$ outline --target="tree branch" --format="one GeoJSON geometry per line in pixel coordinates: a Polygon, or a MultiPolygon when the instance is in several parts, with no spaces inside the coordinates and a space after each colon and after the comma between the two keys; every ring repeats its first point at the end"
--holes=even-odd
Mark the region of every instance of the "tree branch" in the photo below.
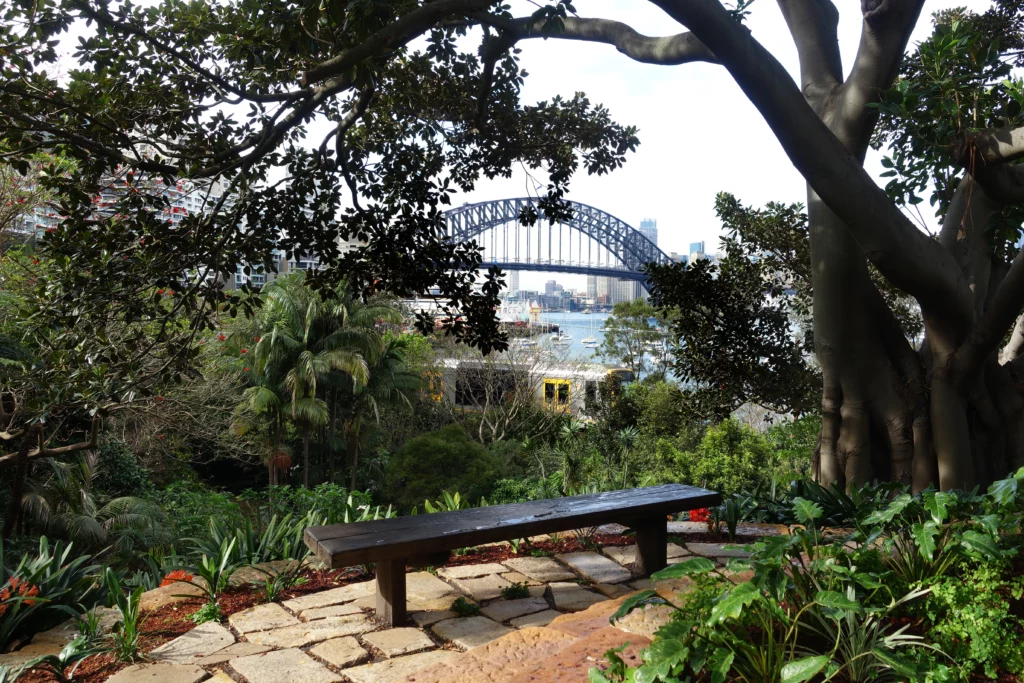
{"type": "Polygon", "coordinates": [[[804,95],[816,108],[836,86],[842,83],[843,75],[837,33],[839,14],[831,0],[777,0],[798,51],[801,71],[801,84],[804,95]]]}
{"type": "MultiPolygon", "coordinates": [[[[47,448],[40,443],[38,447],[28,452],[26,457],[31,460],[32,459],[57,456],[80,451],[95,449],[98,444],[98,438],[99,418],[93,418],[90,433],[90,437],[88,441],[81,442],[74,444],[53,448],[47,448]]],[[[18,459],[19,453],[10,453],[0,457],[0,465],[18,459]]],[[[41,432],[40,433],[40,442],[42,441],[41,432]]]]}
{"type": "Polygon", "coordinates": [[[988,196],[993,200],[1002,204],[1016,204],[1024,202],[1024,165],[998,164],[989,166],[980,166],[975,169],[974,178],[988,196]]]}
{"type": "Polygon", "coordinates": [[[938,319],[968,328],[973,320],[973,301],[971,293],[956,261],[944,248],[919,230],[893,204],[866,172],[852,151],[845,148],[810,107],[784,67],[714,0],[653,0],[672,17],[689,28],[714,52],[767,122],[794,165],[815,191],[848,227],[865,254],[886,278],[919,301],[926,319],[938,319]]]}
{"type": "Polygon", "coordinates": [[[1024,126],[1015,129],[999,128],[994,128],[967,135],[959,143],[956,152],[961,164],[970,171],[973,161],[973,166],[1003,163],[1024,157],[1024,126]]]}
{"type": "Polygon", "coordinates": [[[957,350],[951,360],[955,379],[960,383],[971,376],[998,347],[1007,332],[1014,323],[1024,307],[1024,249],[1014,260],[1002,283],[984,314],[967,339],[957,350]]]}
{"type": "Polygon", "coordinates": [[[880,92],[890,87],[898,72],[909,39],[924,4],[924,0],[861,0],[863,19],[861,42],[849,76],[840,91],[840,101],[842,125],[849,128],[853,139],[858,139],[856,153],[861,158],[865,155],[873,126],[866,124],[877,119],[878,111],[865,105],[877,101],[880,92]]]}
{"type": "Polygon", "coordinates": [[[302,79],[303,85],[313,84],[343,73],[364,60],[385,51],[400,47],[427,30],[443,19],[453,15],[463,15],[484,11],[493,4],[493,0],[438,0],[419,7],[402,16],[358,45],[311,68],[304,73],[302,79]]]}
{"type": "Polygon", "coordinates": [[[688,32],[662,37],[651,37],[640,34],[631,27],[621,22],[603,19],[568,17],[563,20],[564,28],[560,32],[543,31],[531,17],[509,20],[489,15],[474,15],[480,22],[516,36],[516,40],[534,38],[549,38],[604,43],[614,46],[619,52],[638,62],[660,65],[677,65],[694,62],[718,63],[719,59],[692,33],[688,32]]]}

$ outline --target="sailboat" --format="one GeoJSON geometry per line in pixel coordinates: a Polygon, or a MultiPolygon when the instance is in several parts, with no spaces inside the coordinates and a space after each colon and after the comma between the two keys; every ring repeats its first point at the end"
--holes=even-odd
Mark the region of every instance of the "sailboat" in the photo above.
{"type": "Polygon", "coordinates": [[[581,344],[586,348],[591,349],[595,349],[599,346],[599,342],[594,335],[594,329],[593,319],[591,319],[590,324],[590,334],[591,335],[581,340],[581,344]]]}

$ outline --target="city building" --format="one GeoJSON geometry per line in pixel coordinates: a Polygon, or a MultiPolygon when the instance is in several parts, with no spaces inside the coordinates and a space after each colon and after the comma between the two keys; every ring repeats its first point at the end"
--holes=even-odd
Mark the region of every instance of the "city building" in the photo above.
{"type": "Polygon", "coordinates": [[[594,275],[587,275],[587,298],[592,299],[596,299],[598,295],[598,276],[594,275]]]}
{"type": "Polygon", "coordinates": [[[506,271],[506,289],[508,293],[514,294],[518,292],[520,288],[519,279],[519,271],[515,270],[506,271]]]}
{"type": "Polygon", "coordinates": [[[658,244],[658,235],[657,222],[655,219],[645,218],[640,223],[639,231],[652,242],[656,245],[658,244]]]}
{"type": "Polygon", "coordinates": [[[688,262],[691,263],[698,260],[706,258],[705,245],[705,241],[700,241],[689,244],[689,253],[688,262]]]}

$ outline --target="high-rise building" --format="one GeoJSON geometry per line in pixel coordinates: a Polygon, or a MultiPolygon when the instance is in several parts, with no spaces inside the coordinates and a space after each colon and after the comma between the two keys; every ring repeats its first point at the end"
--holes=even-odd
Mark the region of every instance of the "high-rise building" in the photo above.
{"type": "Polygon", "coordinates": [[[646,218],[641,221],[639,231],[652,242],[656,245],[658,244],[658,234],[657,223],[656,219],[646,218]]]}
{"type": "Polygon", "coordinates": [[[556,295],[564,290],[564,287],[556,282],[555,280],[550,280],[545,283],[545,295],[550,296],[556,295]]]}
{"type": "Polygon", "coordinates": [[[705,241],[700,241],[689,244],[689,264],[706,257],[705,246],[705,241]]]}
{"type": "Polygon", "coordinates": [[[519,277],[519,271],[515,270],[506,271],[506,288],[509,293],[514,294],[520,290],[519,277]]]}
{"type": "Polygon", "coordinates": [[[595,299],[598,295],[598,277],[594,275],[587,275],[587,298],[591,299],[595,299]]]}

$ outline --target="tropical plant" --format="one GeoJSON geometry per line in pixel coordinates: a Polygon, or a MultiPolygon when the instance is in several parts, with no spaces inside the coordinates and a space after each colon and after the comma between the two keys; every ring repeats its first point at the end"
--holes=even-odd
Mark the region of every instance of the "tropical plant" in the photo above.
{"type": "Polygon", "coordinates": [[[365,354],[375,334],[365,329],[354,329],[348,325],[348,308],[326,299],[304,284],[304,276],[296,275],[277,279],[264,290],[264,305],[253,366],[262,377],[260,389],[251,393],[245,404],[258,412],[279,414],[281,409],[275,386],[289,395],[287,413],[299,430],[302,442],[303,460],[303,485],[309,487],[309,446],[313,431],[331,425],[331,417],[328,404],[323,397],[333,374],[339,372],[349,376],[357,388],[365,385],[370,377],[365,354]]]}
{"type": "Polygon", "coordinates": [[[222,592],[228,587],[231,576],[245,563],[238,559],[235,549],[238,539],[237,535],[223,536],[219,544],[209,547],[210,555],[198,548],[202,554],[195,566],[189,569],[202,581],[192,581],[192,585],[198,586],[205,594],[210,602],[215,602],[222,592]]]}
{"type": "Polygon", "coordinates": [[[245,519],[239,526],[229,527],[216,517],[209,520],[208,535],[201,539],[194,539],[194,552],[204,556],[219,557],[227,545],[231,546],[230,563],[239,566],[250,566],[277,560],[304,560],[310,553],[303,541],[304,529],[311,524],[309,515],[295,521],[290,514],[281,519],[273,516],[262,530],[256,529],[250,519],[245,519]]]}
{"type": "Polygon", "coordinates": [[[84,636],[79,636],[64,645],[62,649],[56,654],[45,655],[32,659],[23,666],[24,670],[35,669],[42,669],[46,671],[59,683],[70,683],[79,665],[91,656],[107,652],[111,649],[98,640],[84,636]]]}
{"type": "Polygon", "coordinates": [[[4,551],[4,542],[0,538],[0,652],[6,652],[35,633],[70,617],[77,617],[92,608],[104,599],[105,591],[98,579],[100,571],[99,566],[89,564],[92,559],[89,555],[74,556],[72,545],[57,541],[51,546],[47,538],[39,538],[38,552],[22,554],[12,566],[4,551]]]}
{"type": "Polygon", "coordinates": [[[112,650],[119,661],[130,662],[138,658],[141,633],[140,615],[141,597],[144,589],[140,586],[128,592],[123,589],[116,574],[112,569],[108,568],[105,574],[105,580],[109,592],[110,600],[119,612],[119,618],[112,628],[109,636],[112,650]]]}
{"type": "Polygon", "coordinates": [[[23,504],[28,516],[38,528],[51,537],[75,541],[83,550],[96,551],[103,549],[119,559],[130,561],[140,553],[156,548],[169,546],[175,541],[168,518],[159,507],[144,499],[128,496],[117,497],[101,505],[94,496],[92,489],[97,473],[98,458],[94,453],[68,462],[48,458],[44,463],[50,473],[42,480],[28,482],[23,504]]]}
{"type": "Polygon", "coordinates": [[[191,621],[197,625],[213,621],[219,621],[221,618],[221,613],[218,604],[212,600],[205,603],[196,611],[188,617],[191,621]]]}

